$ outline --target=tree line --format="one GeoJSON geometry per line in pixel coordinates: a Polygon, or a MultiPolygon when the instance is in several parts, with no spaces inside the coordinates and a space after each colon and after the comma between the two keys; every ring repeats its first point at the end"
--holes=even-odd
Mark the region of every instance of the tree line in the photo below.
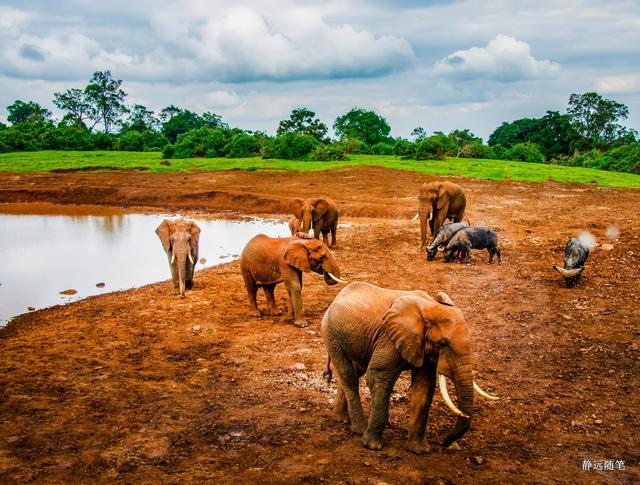
{"type": "Polygon", "coordinates": [[[620,124],[630,114],[627,106],[593,92],[570,95],[566,112],[548,111],[542,118],[525,118],[503,123],[493,131],[486,143],[468,129],[456,129],[447,134],[437,131],[430,135],[421,127],[416,127],[408,138],[390,136],[391,129],[386,119],[373,111],[357,108],[337,117],[333,124],[335,139],[328,137],[328,127],[309,108],[295,108],[287,119],[280,121],[276,135],[230,127],[218,114],[207,112],[200,114],[171,105],[156,113],[139,104],[127,105],[122,80],[114,79],[109,71],[96,71],[84,89],[75,88],[54,93],[53,104],[64,114],[61,120],[54,120],[51,111],[35,102],[18,100],[7,107],[9,125],[0,123],[0,152],[46,150],[94,150],[161,151],[166,158],[217,157],[241,158],[250,157],[326,160],[342,160],[353,154],[391,155],[424,160],[452,157],[513,160],[554,163],[640,173],[640,145],[637,132],[620,124]]]}

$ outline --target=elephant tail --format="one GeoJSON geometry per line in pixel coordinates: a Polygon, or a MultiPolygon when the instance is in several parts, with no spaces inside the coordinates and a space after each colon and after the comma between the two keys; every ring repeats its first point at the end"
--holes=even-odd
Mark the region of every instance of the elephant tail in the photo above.
{"type": "Polygon", "coordinates": [[[328,386],[331,383],[332,377],[332,371],[330,366],[331,360],[330,356],[328,356],[327,361],[326,368],[322,375],[326,382],[328,386]]]}

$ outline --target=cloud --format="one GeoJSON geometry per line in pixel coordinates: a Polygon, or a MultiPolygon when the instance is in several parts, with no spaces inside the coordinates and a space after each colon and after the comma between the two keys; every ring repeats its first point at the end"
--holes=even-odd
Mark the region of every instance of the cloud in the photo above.
{"type": "Polygon", "coordinates": [[[623,93],[630,94],[640,93],[640,74],[626,74],[602,77],[596,80],[596,90],[606,94],[619,94],[623,93]]]}
{"type": "Polygon", "coordinates": [[[557,76],[561,69],[559,64],[548,60],[537,60],[532,56],[529,44],[506,35],[499,34],[485,46],[487,47],[472,47],[466,50],[459,50],[435,63],[434,68],[436,75],[457,80],[464,80],[485,79],[505,83],[509,83],[526,80],[533,80],[551,78],[557,76]]]}

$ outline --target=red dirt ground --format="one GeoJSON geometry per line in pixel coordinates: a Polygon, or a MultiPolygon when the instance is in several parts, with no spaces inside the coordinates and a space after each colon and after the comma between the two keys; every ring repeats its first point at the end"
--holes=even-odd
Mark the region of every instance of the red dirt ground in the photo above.
{"type": "MultiPolygon", "coordinates": [[[[22,203],[8,207],[15,211],[59,211],[45,202],[69,204],[64,210],[87,210],[72,205],[81,204],[233,216],[284,214],[283,204],[291,197],[324,194],[336,199],[344,221],[355,224],[339,228],[337,256],[344,278],[395,288],[446,291],[464,312],[473,333],[478,383],[503,398],[495,403],[478,399],[471,431],[460,442],[460,450],[445,450],[438,444],[455,420],[436,396],[426,434],[433,450],[429,455],[413,455],[403,449],[407,422],[407,375],[401,378],[393,395],[385,448],[379,452],[367,451],[345,426],[329,418],[336,385],[326,386],[321,377],[326,359],[318,324],[341,285],[326,287],[319,275],[305,275],[303,297],[311,327],[299,330],[283,317],[248,318],[245,292],[237,261],[196,273],[195,288],[183,300],[173,294],[169,281],[22,315],[0,331],[0,480],[4,482],[155,482],[416,483],[521,482],[639,483],[640,430],[639,261],[640,191],[551,183],[494,182],[455,178],[467,191],[468,217],[474,225],[489,225],[499,233],[504,263],[488,265],[486,252],[475,252],[475,265],[427,261],[418,251],[419,227],[408,220],[415,212],[417,189],[429,179],[414,173],[370,167],[313,173],[196,172],[185,174],[113,173],[1,174],[0,202],[22,203]],[[581,285],[567,290],[550,264],[561,262],[565,240],[588,229],[600,243],[613,244],[613,250],[593,249],[581,285]],[[581,471],[582,460],[624,460],[625,471],[581,471]],[[619,238],[607,239],[609,225],[620,229],[619,238]]],[[[280,306],[285,307],[285,290],[279,286],[275,295],[280,306]]]]}

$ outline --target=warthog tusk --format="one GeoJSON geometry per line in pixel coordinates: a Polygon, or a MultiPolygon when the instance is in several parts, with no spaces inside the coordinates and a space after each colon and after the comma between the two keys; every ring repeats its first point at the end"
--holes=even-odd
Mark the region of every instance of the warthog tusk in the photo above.
{"type": "Polygon", "coordinates": [[[188,256],[189,260],[193,266],[194,262],[192,255],[189,252],[188,256]]]}
{"type": "Polygon", "coordinates": [[[582,267],[569,270],[560,267],[554,264],[552,267],[566,278],[569,278],[577,276],[585,269],[582,267]]]}
{"type": "Polygon", "coordinates": [[[418,219],[419,215],[419,213],[416,213],[416,214],[411,221],[412,222],[416,221],[418,219]]]}
{"type": "Polygon", "coordinates": [[[172,264],[174,264],[175,260],[175,253],[172,252],[171,263],[172,264]]]}
{"type": "Polygon", "coordinates": [[[348,283],[348,281],[341,279],[337,277],[330,272],[327,272],[327,273],[331,279],[332,278],[335,281],[341,283],[348,283]]]}
{"type": "Polygon", "coordinates": [[[473,382],[473,387],[476,392],[481,396],[486,399],[491,400],[499,400],[499,397],[491,395],[482,390],[477,383],[473,382]]]}
{"type": "Polygon", "coordinates": [[[439,377],[439,386],[440,392],[445,403],[448,408],[455,414],[465,418],[470,418],[457,408],[452,401],[449,395],[447,387],[446,378],[444,374],[439,374],[438,379],[439,377]]]}

